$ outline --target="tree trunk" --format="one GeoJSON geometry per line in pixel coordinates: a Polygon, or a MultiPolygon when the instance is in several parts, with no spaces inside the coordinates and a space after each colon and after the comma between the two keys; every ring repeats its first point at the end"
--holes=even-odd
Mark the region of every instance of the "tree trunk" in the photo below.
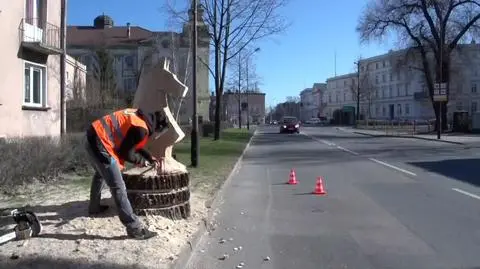
{"type": "Polygon", "coordinates": [[[221,107],[222,95],[217,92],[216,96],[215,113],[214,140],[219,140],[220,138],[221,120],[221,112],[222,114],[221,107]]]}
{"type": "Polygon", "coordinates": [[[223,90],[221,87],[220,79],[221,73],[219,63],[220,65],[220,46],[219,41],[215,43],[215,77],[214,76],[215,82],[216,99],[215,108],[215,113],[214,136],[214,140],[218,140],[220,139],[221,115],[222,112],[220,108],[221,108],[221,104],[223,92],[223,90]]]}

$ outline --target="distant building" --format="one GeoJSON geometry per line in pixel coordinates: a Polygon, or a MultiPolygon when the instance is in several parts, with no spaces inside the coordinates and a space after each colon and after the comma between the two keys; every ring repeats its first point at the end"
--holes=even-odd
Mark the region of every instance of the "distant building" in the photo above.
{"type": "MultiPolygon", "coordinates": [[[[69,53],[84,62],[88,68],[93,70],[87,78],[91,86],[96,77],[101,77],[101,69],[98,55],[98,51],[106,51],[111,58],[116,92],[120,95],[134,95],[142,70],[158,63],[161,58],[166,57],[175,63],[171,67],[181,81],[186,83],[189,88],[187,96],[181,108],[179,118],[181,122],[188,122],[192,114],[192,74],[191,69],[193,63],[190,44],[191,28],[193,24],[193,17],[190,11],[190,21],[184,25],[182,32],[159,32],[128,24],[124,26],[115,26],[113,19],[106,15],[101,15],[95,18],[92,26],[68,26],[67,44],[69,53]]],[[[197,66],[197,82],[198,112],[200,121],[208,119],[209,107],[209,72],[207,66],[199,62],[197,66]]],[[[197,55],[204,63],[209,64],[210,53],[208,27],[203,20],[203,8],[198,8],[198,30],[199,39],[197,55]]]]}
{"type": "MultiPolygon", "coordinates": [[[[250,123],[255,124],[264,123],[266,115],[265,112],[265,93],[258,92],[254,91],[247,93],[243,92],[239,94],[232,91],[226,91],[223,95],[223,101],[222,105],[223,111],[221,120],[231,122],[235,124],[239,124],[239,108],[242,122],[240,123],[243,125],[247,124],[247,115],[248,113],[250,118],[250,123]],[[247,114],[247,106],[249,110],[247,114]]],[[[211,98],[210,113],[210,120],[214,121],[216,97],[212,94],[211,98]]]]}
{"type": "MultiPolygon", "coordinates": [[[[359,77],[360,101],[360,117],[374,119],[433,119],[435,115],[432,105],[424,74],[420,69],[421,63],[418,57],[412,57],[407,50],[391,51],[382,55],[360,60],[360,73],[353,73],[327,79],[327,89],[322,98],[326,104],[325,114],[331,117],[334,111],[339,109],[356,110],[356,101],[357,83],[359,77]]],[[[480,45],[472,43],[473,44],[461,44],[451,53],[451,70],[449,86],[448,119],[452,119],[453,111],[468,111],[470,115],[477,111],[480,103],[480,45]]]]}

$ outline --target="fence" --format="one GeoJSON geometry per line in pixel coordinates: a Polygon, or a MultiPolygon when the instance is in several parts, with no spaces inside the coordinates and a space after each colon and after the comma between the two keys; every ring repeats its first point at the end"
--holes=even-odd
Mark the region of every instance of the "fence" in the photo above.
{"type": "Polygon", "coordinates": [[[427,134],[435,131],[436,119],[416,120],[371,120],[361,120],[357,121],[357,128],[362,129],[378,131],[383,132],[387,135],[408,135],[427,134]]]}

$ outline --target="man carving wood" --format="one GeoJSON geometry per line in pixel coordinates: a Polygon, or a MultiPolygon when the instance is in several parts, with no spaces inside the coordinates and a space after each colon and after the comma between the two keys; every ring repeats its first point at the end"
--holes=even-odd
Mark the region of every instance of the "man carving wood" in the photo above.
{"type": "Polygon", "coordinates": [[[124,168],[125,162],[129,162],[141,167],[152,166],[160,170],[163,163],[162,159],[157,159],[144,148],[149,138],[155,133],[164,133],[168,128],[168,120],[165,114],[160,111],[146,113],[140,109],[127,108],[107,115],[93,122],[87,130],[85,146],[95,171],[92,181],[90,198],[89,213],[93,215],[106,211],[108,206],[100,205],[101,193],[105,181],[109,187],[117,208],[119,219],[126,228],[129,237],[137,239],[147,239],[156,235],[141,224],[138,218],[134,213],[127,195],[126,187],[121,172],[124,168]]]}

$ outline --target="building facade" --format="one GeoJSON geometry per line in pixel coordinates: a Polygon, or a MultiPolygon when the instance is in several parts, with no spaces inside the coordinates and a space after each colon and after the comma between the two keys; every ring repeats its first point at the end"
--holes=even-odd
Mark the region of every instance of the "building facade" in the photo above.
{"type": "Polygon", "coordinates": [[[349,74],[328,78],[326,82],[326,89],[322,96],[322,101],[324,105],[323,113],[321,114],[329,119],[333,118],[335,111],[340,110],[351,110],[351,106],[356,106],[356,96],[353,91],[356,89],[357,73],[351,73],[349,74]]]}
{"type": "MultiPolygon", "coordinates": [[[[120,98],[134,94],[140,77],[143,70],[157,64],[165,57],[173,62],[171,69],[190,89],[179,110],[179,122],[188,123],[193,113],[192,94],[192,74],[191,31],[193,24],[193,17],[190,13],[190,21],[184,25],[182,32],[163,32],[151,31],[141,27],[128,24],[124,26],[115,26],[113,19],[105,15],[98,16],[94,21],[93,26],[68,26],[67,48],[69,53],[78,58],[94,71],[88,77],[89,84],[106,74],[101,74],[102,66],[105,62],[103,55],[109,58],[108,67],[114,85],[111,86],[120,98]]],[[[197,63],[197,109],[200,121],[208,120],[209,106],[210,99],[209,94],[209,73],[208,69],[209,61],[209,43],[208,28],[203,19],[203,10],[198,8],[198,34],[199,40],[198,44],[197,55],[200,59],[197,63]]],[[[176,100],[171,109],[176,113],[180,100],[176,100]]],[[[104,89],[107,86],[99,86],[104,89]]]]}
{"type": "MultiPolygon", "coordinates": [[[[388,120],[401,119],[430,120],[435,118],[435,115],[419,57],[414,57],[407,49],[398,51],[391,51],[382,55],[360,60],[358,65],[360,73],[352,73],[327,79],[327,91],[322,95],[326,103],[326,115],[331,117],[334,111],[345,107],[349,109],[356,108],[357,91],[360,91],[360,118],[388,120]]],[[[472,43],[459,45],[451,54],[451,66],[449,88],[449,97],[447,117],[450,121],[455,111],[468,111],[470,115],[478,110],[480,103],[480,94],[477,93],[480,86],[480,45],[472,43]]]]}
{"type": "MultiPolygon", "coordinates": [[[[239,125],[239,112],[241,116],[241,124],[246,126],[248,117],[250,119],[250,123],[255,124],[260,124],[265,123],[265,119],[266,115],[265,110],[265,93],[254,91],[247,93],[243,92],[239,94],[233,91],[226,91],[223,95],[223,102],[222,104],[223,114],[222,120],[230,122],[236,125],[239,125]]],[[[210,117],[213,121],[215,110],[215,96],[211,95],[210,112],[210,117]]]]}
{"type": "MultiPolygon", "coordinates": [[[[0,137],[37,136],[56,136],[61,134],[61,107],[60,56],[63,51],[60,44],[61,32],[61,0],[20,0],[16,1],[1,1],[0,6],[1,13],[0,20],[5,37],[2,43],[2,65],[0,65],[0,123],[0,137]]],[[[67,57],[67,72],[76,66],[85,71],[85,66],[77,62],[73,58],[67,57]]]]}

